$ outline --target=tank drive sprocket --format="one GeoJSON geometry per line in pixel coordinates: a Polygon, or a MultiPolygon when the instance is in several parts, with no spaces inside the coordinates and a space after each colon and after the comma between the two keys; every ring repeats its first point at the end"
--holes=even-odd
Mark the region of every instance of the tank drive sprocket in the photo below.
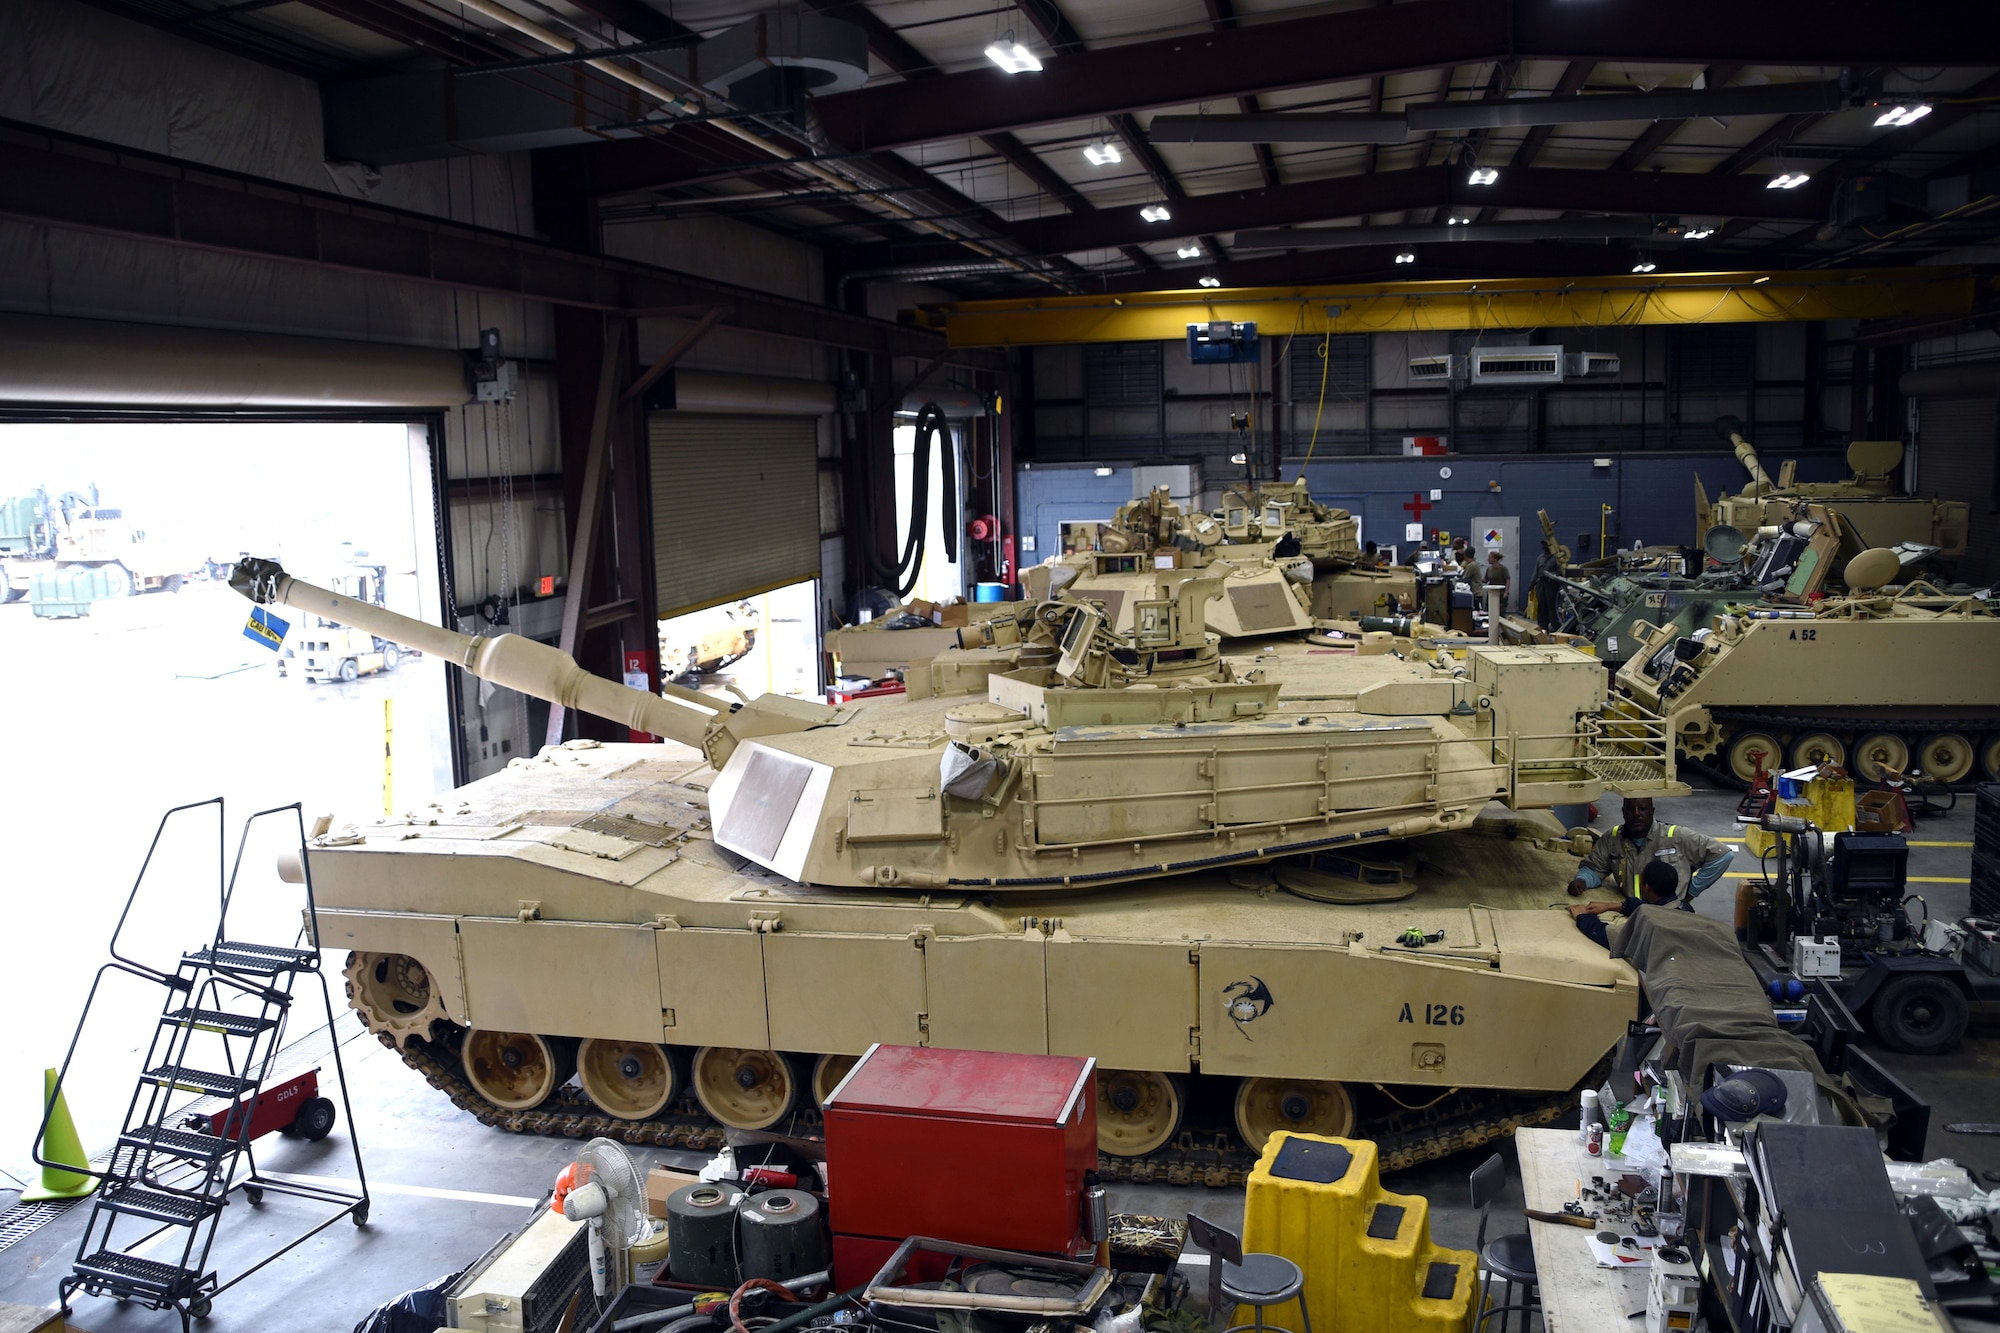
{"type": "Polygon", "coordinates": [[[407,955],[353,951],[344,970],[348,1000],[365,1025],[396,1049],[404,1049],[412,1038],[430,1039],[436,1023],[449,1020],[442,1001],[425,967],[407,955]]]}

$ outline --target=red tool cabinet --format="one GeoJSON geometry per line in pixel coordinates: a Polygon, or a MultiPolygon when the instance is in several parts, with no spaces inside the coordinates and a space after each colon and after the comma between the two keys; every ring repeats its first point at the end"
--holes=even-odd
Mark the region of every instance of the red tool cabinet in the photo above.
{"type": "MultiPolygon", "coordinates": [[[[854,1269],[872,1255],[878,1266],[902,1239],[915,1235],[993,1248],[1074,1255],[1090,1247],[1085,1239],[1084,1174],[1097,1166],[1094,1059],[934,1049],[877,1044],[863,1057],[824,1105],[830,1218],[835,1234],[836,1269],[845,1255],[854,1269]]],[[[837,1286],[853,1286],[874,1275],[868,1272],[836,1272],[837,1286]]]]}

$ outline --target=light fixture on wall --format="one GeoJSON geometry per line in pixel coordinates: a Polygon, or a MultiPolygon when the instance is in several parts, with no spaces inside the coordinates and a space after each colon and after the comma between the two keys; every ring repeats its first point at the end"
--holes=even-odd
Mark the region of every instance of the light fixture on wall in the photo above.
{"type": "Polygon", "coordinates": [[[1010,74],[1041,71],[1043,63],[1029,49],[1015,40],[1011,29],[1006,35],[985,48],[984,55],[1004,71],[1010,74]]]}
{"type": "Polygon", "coordinates": [[[1107,466],[1099,466],[1094,469],[1094,474],[1098,477],[1109,477],[1113,475],[1114,469],[1107,466]]]}
{"type": "Polygon", "coordinates": [[[1083,152],[1088,162],[1094,166],[1102,166],[1119,163],[1123,158],[1116,144],[1106,138],[1094,144],[1086,146],[1083,152]]]}

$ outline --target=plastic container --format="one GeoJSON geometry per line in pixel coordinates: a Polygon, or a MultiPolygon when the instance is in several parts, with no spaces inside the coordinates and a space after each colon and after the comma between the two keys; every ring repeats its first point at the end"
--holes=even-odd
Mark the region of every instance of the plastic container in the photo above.
{"type": "Polygon", "coordinates": [[[974,598],[975,603],[998,603],[1007,600],[1006,595],[1007,585],[999,582],[980,582],[975,585],[974,598]]]}

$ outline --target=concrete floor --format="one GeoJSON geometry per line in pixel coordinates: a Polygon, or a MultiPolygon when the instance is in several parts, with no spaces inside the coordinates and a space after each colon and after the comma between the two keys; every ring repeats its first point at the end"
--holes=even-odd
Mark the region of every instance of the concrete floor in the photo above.
{"type": "MultiPolygon", "coordinates": [[[[360,1231],[343,1221],[218,1299],[208,1330],[343,1331],[390,1297],[466,1265],[506,1231],[522,1223],[577,1146],[569,1141],[515,1136],[484,1128],[455,1109],[352,1023],[340,1024],[374,1202],[370,1224],[360,1231]]],[[[1941,1127],[1956,1120],[1992,1120],[2000,1095],[2000,1024],[1988,1017],[1951,1054],[1925,1059],[1882,1053],[1885,1062],[1933,1106],[1928,1155],[1954,1157],[1977,1171],[2000,1171],[2000,1138],[1952,1135],[1941,1127]]],[[[77,1208],[0,1254],[0,1303],[49,1304],[74,1254],[86,1210],[77,1208]]],[[[1470,1247],[1479,1219],[1467,1205],[1468,1175],[1491,1150],[1481,1149],[1391,1176],[1390,1187],[1430,1198],[1433,1235],[1444,1244],[1470,1247]]],[[[214,1265],[226,1275],[325,1214],[308,1205],[273,1196],[257,1211],[233,1202],[219,1236],[214,1265]]],[[[1912,878],[1962,882],[1968,873],[1972,817],[1969,795],[1950,816],[1923,824],[1914,836],[1912,878]]],[[[1238,1191],[1132,1185],[1112,1191],[1114,1209],[1169,1215],[1193,1210],[1228,1226],[1240,1223],[1243,1199],[1238,1191]]],[[[348,1176],[347,1125],[318,1145],[273,1138],[261,1163],[267,1170],[333,1178],[348,1176]]],[[[84,1299],[76,1312],[77,1324],[96,1333],[142,1333],[179,1328],[173,1315],[84,1299]]],[[[1731,837],[1735,793],[1715,789],[1663,804],[1666,818],[1731,837]]],[[[1966,913],[1968,888],[1963,882],[1916,883],[1936,915],[1954,919],[1966,913]]],[[[1509,1193],[1492,1211],[1495,1229],[1519,1229],[1519,1186],[1510,1141],[1499,1148],[1510,1160],[1509,1193]]],[[[1727,917],[1733,886],[1703,896],[1702,911],[1727,917]]],[[[1607,828],[1617,813],[1607,806],[1598,824],[1607,828]]],[[[0,1189],[0,1213],[16,1200],[0,1189]]],[[[1746,860],[1735,872],[1755,873],[1746,860]]]]}

